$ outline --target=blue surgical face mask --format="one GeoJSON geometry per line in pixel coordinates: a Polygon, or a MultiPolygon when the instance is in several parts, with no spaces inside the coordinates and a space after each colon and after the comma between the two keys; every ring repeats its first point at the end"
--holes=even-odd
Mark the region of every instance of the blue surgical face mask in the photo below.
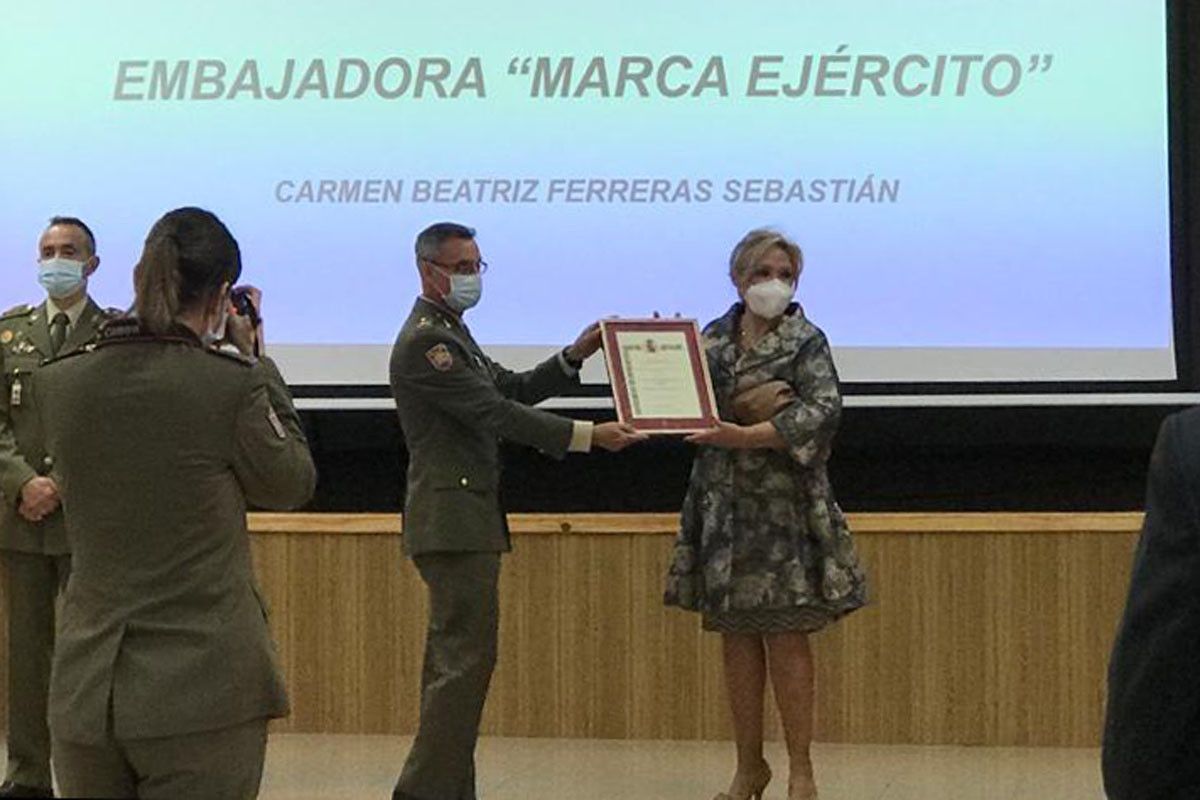
{"type": "Polygon", "coordinates": [[[476,272],[467,274],[447,273],[441,269],[437,270],[448,278],[450,285],[449,292],[444,295],[443,299],[447,306],[456,312],[460,313],[474,306],[479,302],[482,292],[482,279],[480,273],[476,272]]]}
{"type": "Polygon", "coordinates": [[[66,297],[72,294],[82,286],[85,280],[84,275],[85,262],[61,258],[52,258],[39,261],[39,282],[45,289],[50,297],[56,299],[66,297]]]}

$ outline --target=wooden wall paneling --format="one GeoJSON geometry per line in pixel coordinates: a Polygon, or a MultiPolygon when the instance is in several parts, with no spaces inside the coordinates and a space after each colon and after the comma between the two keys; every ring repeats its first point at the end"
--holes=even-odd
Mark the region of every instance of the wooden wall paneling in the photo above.
{"type": "Polygon", "coordinates": [[[642,687],[633,686],[632,661],[642,655],[646,643],[633,638],[632,612],[634,593],[645,588],[633,586],[631,569],[633,536],[589,536],[586,543],[593,579],[590,583],[592,617],[590,627],[594,642],[593,682],[590,707],[594,716],[588,736],[595,738],[616,739],[631,738],[631,708],[640,697],[642,687]]]}
{"type": "MultiPolygon", "coordinates": [[[[532,702],[526,703],[519,735],[532,736],[539,730],[555,731],[560,736],[563,729],[563,681],[566,675],[563,650],[565,609],[559,595],[564,581],[558,569],[565,542],[561,537],[531,537],[520,540],[520,549],[514,553],[513,570],[527,582],[520,604],[525,624],[515,648],[522,669],[520,682],[517,688],[518,698],[532,698],[532,702]]],[[[509,666],[502,662],[500,670],[509,666]]]]}
{"type": "Polygon", "coordinates": [[[885,651],[884,634],[886,627],[883,623],[885,615],[903,607],[899,603],[902,599],[893,594],[894,603],[881,607],[878,601],[881,577],[877,562],[876,550],[869,541],[860,537],[857,543],[861,561],[866,571],[869,584],[869,604],[846,619],[812,636],[812,643],[816,667],[815,727],[817,736],[830,741],[840,741],[849,730],[878,726],[882,707],[881,699],[884,689],[879,679],[857,683],[853,677],[860,671],[877,677],[885,655],[897,655],[891,651],[885,651]]]}
{"type": "Polygon", "coordinates": [[[358,675],[359,693],[355,699],[358,732],[378,734],[391,733],[399,724],[416,725],[418,697],[414,687],[418,685],[423,652],[423,637],[426,603],[420,580],[412,563],[402,556],[399,537],[360,536],[354,538],[357,560],[357,580],[346,588],[353,592],[359,616],[358,675]]]}
{"type": "Polygon", "coordinates": [[[1067,699],[1069,725],[1072,731],[1088,733],[1072,737],[1072,745],[1095,746],[1103,726],[1103,707],[1106,695],[1108,661],[1126,599],[1137,540],[1137,536],[1109,536],[1093,538],[1087,533],[1075,534],[1072,551],[1083,551],[1085,542],[1094,549],[1086,559],[1071,559],[1072,585],[1075,589],[1075,607],[1078,611],[1069,622],[1075,657],[1072,661],[1074,668],[1067,699]]]}
{"type": "MultiPolygon", "coordinates": [[[[822,741],[1095,746],[1102,723],[1106,663],[1127,587],[1140,515],[858,515],[850,517],[872,586],[872,604],[813,638],[817,661],[816,737],[822,741]]],[[[662,588],[676,522],[674,515],[513,515],[515,551],[504,559],[501,583],[501,654],[483,724],[486,733],[514,736],[721,739],[731,736],[718,636],[701,632],[698,615],[662,606],[662,588]]],[[[275,724],[273,730],[411,734],[417,723],[426,613],[425,589],[411,561],[400,555],[399,521],[392,515],[252,515],[252,551],[292,699],[292,716],[275,724]]],[[[782,736],[769,690],[766,711],[768,736],[782,736]]]]}
{"type": "Polygon", "coordinates": [[[646,739],[669,738],[673,732],[681,738],[696,738],[699,732],[695,715],[699,699],[697,651],[694,630],[698,623],[694,616],[678,610],[665,608],[662,601],[666,571],[674,537],[632,536],[630,543],[631,559],[629,569],[632,594],[630,607],[631,685],[629,716],[631,738],[646,739]]]}
{"type": "Polygon", "coordinates": [[[921,678],[916,665],[924,647],[921,641],[932,622],[920,609],[921,599],[929,594],[918,566],[922,558],[917,537],[904,537],[891,541],[859,534],[856,544],[869,581],[869,605],[812,638],[816,663],[816,735],[824,741],[842,741],[854,731],[870,731],[881,741],[907,738],[915,725],[914,687],[921,678]]]}
{"type": "Polygon", "coordinates": [[[1060,706],[1062,683],[1066,666],[1063,651],[1068,644],[1063,637],[1061,616],[1068,611],[1057,536],[1038,537],[1019,534],[999,540],[992,536],[984,545],[994,573],[1002,576],[1003,584],[993,584],[989,593],[989,613],[983,619],[986,628],[990,628],[997,697],[992,724],[1008,727],[996,732],[1001,738],[1038,743],[1040,730],[1055,736],[1061,731],[1061,723],[1055,716],[1060,706]]]}
{"type": "MultiPolygon", "coordinates": [[[[997,538],[994,534],[985,534],[984,547],[979,547],[979,535],[953,534],[941,539],[934,535],[922,535],[919,540],[924,556],[937,564],[939,591],[925,601],[925,609],[937,622],[928,629],[923,642],[922,671],[925,676],[922,699],[929,711],[922,722],[925,731],[940,731],[942,737],[968,744],[982,744],[987,740],[981,723],[986,717],[986,704],[981,691],[986,660],[990,649],[987,637],[988,602],[987,577],[991,569],[988,546],[997,538]],[[940,676],[931,680],[930,673],[940,676]]],[[[918,737],[918,731],[911,729],[910,736],[918,737]]]]}
{"type": "Polygon", "coordinates": [[[287,535],[279,537],[287,551],[287,595],[286,615],[278,615],[273,625],[273,631],[282,651],[284,671],[292,701],[292,709],[285,728],[290,731],[309,731],[322,729],[319,708],[328,679],[317,659],[320,631],[320,608],[322,601],[318,587],[310,584],[317,572],[316,548],[321,541],[315,540],[307,546],[298,537],[287,535]]]}
{"type": "Polygon", "coordinates": [[[601,677],[596,668],[599,654],[599,646],[592,622],[599,610],[595,605],[601,595],[592,588],[600,579],[591,567],[588,541],[585,534],[572,534],[572,538],[564,541],[559,551],[556,565],[560,578],[555,595],[560,605],[561,635],[558,644],[562,672],[557,689],[561,717],[558,736],[593,738],[596,716],[593,704],[597,693],[594,689],[601,677]]]}
{"type": "MultiPolygon", "coordinates": [[[[293,689],[291,679],[289,642],[286,636],[289,628],[286,621],[291,618],[290,589],[292,583],[288,578],[287,538],[281,537],[251,536],[250,545],[257,584],[268,610],[268,617],[273,639],[275,643],[279,665],[283,671],[290,695],[293,689]],[[281,630],[285,637],[281,641],[281,630]]],[[[272,721],[272,730],[288,730],[291,724],[290,718],[272,721]]]]}
{"type": "Polygon", "coordinates": [[[561,675],[559,645],[561,610],[558,594],[561,590],[556,561],[562,543],[555,538],[530,536],[522,540],[516,550],[502,558],[500,637],[499,661],[483,722],[483,729],[496,735],[529,736],[536,730],[557,731],[560,725],[558,686],[561,675]]]}
{"type": "Polygon", "coordinates": [[[320,588],[324,601],[321,606],[321,646],[319,656],[323,669],[337,677],[321,705],[322,725],[330,730],[347,731],[361,727],[358,700],[364,695],[360,667],[363,660],[363,648],[366,644],[362,631],[363,621],[368,610],[360,605],[356,588],[362,581],[359,558],[361,537],[354,537],[352,547],[334,537],[321,537],[320,547],[319,574],[313,580],[320,588]]]}

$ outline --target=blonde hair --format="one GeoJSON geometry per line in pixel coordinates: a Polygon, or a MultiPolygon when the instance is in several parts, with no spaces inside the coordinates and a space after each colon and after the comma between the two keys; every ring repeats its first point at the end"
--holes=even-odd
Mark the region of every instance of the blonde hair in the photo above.
{"type": "Polygon", "coordinates": [[[798,279],[803,269],[803,255],[800,247],[785,235],[775,230],[767,228],[758,228],[750,231],[738,242],[731,253],[729,261],[729,275],[735,284],[773,248],[779,247],[787,256],[795,270],[798,279]]]}

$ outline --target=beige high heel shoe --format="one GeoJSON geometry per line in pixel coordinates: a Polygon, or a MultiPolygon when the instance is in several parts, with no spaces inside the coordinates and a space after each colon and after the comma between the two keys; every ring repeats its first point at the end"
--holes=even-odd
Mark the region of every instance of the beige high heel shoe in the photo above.
{"type": "Polygon", "coordinates": [[[763,760],[761,769],[751,782],[749,790],[744,795],[736,796],[723,792],[716,795],[712,800],[762,800],[762,796],[773,775],[767,762],[763,760]]]}

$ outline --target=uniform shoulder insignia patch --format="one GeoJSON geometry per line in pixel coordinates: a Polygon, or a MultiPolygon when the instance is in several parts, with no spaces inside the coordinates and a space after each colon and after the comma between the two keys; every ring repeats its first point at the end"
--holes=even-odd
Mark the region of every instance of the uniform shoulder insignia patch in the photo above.
{"type": "Polygon", "coordinates": [[[449,349],[445,344],[439,343],[428,349],[425,353],[425,357],[434,368],[439,371],[447,371],[451,369],[454,363],[453,357],[449,349]]]}
{"type": "Polygon", "coordinates": [[[273,406],[268,405],[267,419],[276,435],[279,439],[287,439],[287,432],[273,406]]]}
{"type": "Polygon", "coordinates": [[[235,348],[228,349],[215,347],[201,348],[203,352],[239,363],[245,366],[252,366],[256,363],[256,359],[243,354],[235,348]]]}
{"type": "Polygon", "coordinates": [[[0,313],[0,318],[4,318],[14,316],[18,316],[30,313],[33,309],[33,306],[26,304],[19,304],[6,310],[2,313],[0,313]]]}

